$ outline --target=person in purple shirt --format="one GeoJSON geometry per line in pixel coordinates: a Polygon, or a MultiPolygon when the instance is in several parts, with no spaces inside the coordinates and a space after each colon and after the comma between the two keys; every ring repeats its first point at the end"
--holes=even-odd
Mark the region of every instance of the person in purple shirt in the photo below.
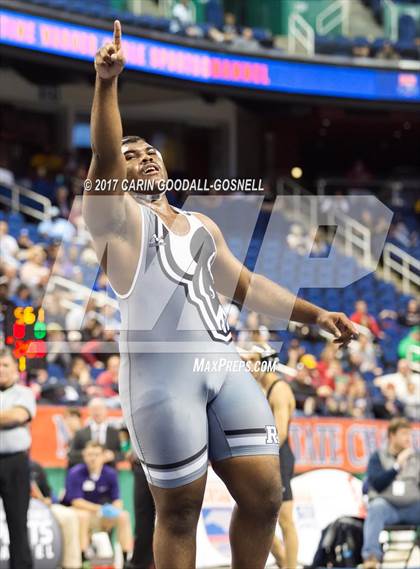
{"type": "Polygon", "coordinates": [[[117,470],[105,464],[104,448],[99,442],[89,441],[83,451],[83,457],[84,463],[72,467],[67,474],[65,494],[63,503],[74,508],[78,513],[80,521],[82,554],[86,559],[90,541],[90,533],[94,531],[108,531],[115,527],[117,531],[117,537],[122,549],[125,563],[132,549],[132,533],[130,520],[128,512],[124,510],[120,496],[117,470]]]}

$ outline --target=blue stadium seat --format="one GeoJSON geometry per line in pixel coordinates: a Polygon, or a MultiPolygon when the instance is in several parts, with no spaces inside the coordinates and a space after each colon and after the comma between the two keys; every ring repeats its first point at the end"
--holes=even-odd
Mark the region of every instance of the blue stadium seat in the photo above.
{"type": "Polygon", "coordinates": [[[408,14],[404,14],[399,17],[398,27],[399,35],[398,33],[399,41],[408,44],[412,43],[415,41],[417,33],[417,24],[414,18],[408,14]]]}

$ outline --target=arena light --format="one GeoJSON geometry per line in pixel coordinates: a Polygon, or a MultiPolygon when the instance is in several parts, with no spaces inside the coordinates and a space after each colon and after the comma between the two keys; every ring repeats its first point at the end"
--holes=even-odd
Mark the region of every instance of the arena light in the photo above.
{"type": "Polygon", "coordinates": [[[303,172],[302,168],[301,168],[297,166],[293,167],[291,171],[291,175],[294,179],[298,179],[302,178],[303,174],[303,172]]]}

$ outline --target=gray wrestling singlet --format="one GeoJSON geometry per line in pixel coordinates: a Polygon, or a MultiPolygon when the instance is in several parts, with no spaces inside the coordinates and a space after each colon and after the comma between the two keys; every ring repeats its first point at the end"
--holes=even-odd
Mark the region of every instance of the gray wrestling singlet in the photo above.
{"type": "Polygon", "coordinates": [[[149,483],[161,487],[177,487],[194,481],[206,472],[208,462],[244,455],[278,455],[279,448],[274,419],[269,405],[261,389],[251,374],[241,366],[242,362],[233,345],[228,322],[215,290],[211,267],[217,254],[214,238],[195,214],[175,209],[189,221],[189,232],[182,236],[172,233],[152,209],[133,200],[133,207],[138,207],[142,225],[141,246],[137,269],[131,288],[125,296],[118,295],[122,321],[120,339],[121,362],[119,375],[120,395],[123,412],[133,445],[140,459],[149,483]],[[233,371],[215,370],[222,358],[237,364],[233,371]]]}

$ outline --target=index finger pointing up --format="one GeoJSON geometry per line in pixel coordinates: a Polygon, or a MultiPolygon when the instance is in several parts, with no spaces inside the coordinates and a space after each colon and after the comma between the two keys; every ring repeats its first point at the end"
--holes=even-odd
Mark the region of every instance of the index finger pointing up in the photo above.
{"type": "Polygon", "coordinates": [[[121,45],[121,37],[122,33],[121,28],[121,24],[119,20],[115,20],[114,23],[114,28],[113,41],[118,51],[120,49],[121,45]]]}

